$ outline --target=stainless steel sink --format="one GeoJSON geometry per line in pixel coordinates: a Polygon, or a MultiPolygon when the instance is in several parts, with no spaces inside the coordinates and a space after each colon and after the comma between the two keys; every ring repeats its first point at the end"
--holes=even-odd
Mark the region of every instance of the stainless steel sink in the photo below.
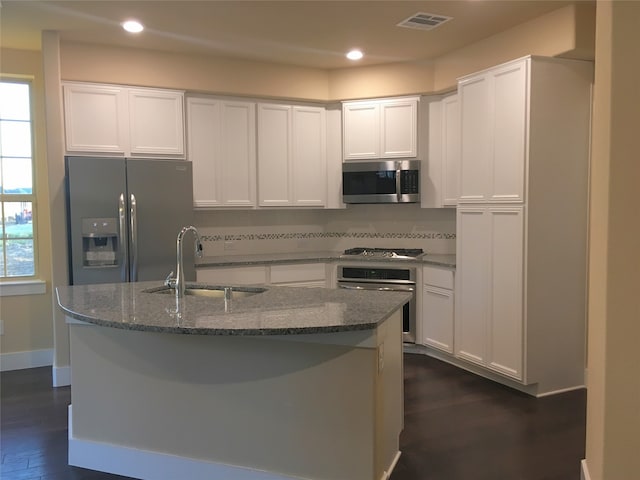
{"type": "MultiPolygon", "coordinates": [[[[185,295],[190,296],[196,296],[212,298],[229,299],[235,299],[247,297],[265,292],[268,289],[260,287],[216,286],[201,286],[189,285],[187,284],[185,291],[185,295]]],[[[165,286],[161,287],[144,290],[145,293],[154,293],[175,295],[175,289],[165,286]]]]}

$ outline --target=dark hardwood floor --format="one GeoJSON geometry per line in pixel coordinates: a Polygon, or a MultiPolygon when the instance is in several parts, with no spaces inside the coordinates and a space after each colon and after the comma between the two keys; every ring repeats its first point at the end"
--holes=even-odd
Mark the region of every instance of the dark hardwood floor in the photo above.
{"type": "MultiPolygon", "coordinates": [[[[579,462],[584,456],[586,392],[582,390],[540,399],[535,399],[426,356],[415,354],[405,354],[405,428],[401,437],[402,456],[390,480],[579,480],[579,462]]],[[[1,480],[74,480],[121,479],[126,478],[67,466],[67,407],[70,402],[70,387],[51,388],[51,367],[22,370],[0,374],[1,401],[0,476],[1,480]]]]}

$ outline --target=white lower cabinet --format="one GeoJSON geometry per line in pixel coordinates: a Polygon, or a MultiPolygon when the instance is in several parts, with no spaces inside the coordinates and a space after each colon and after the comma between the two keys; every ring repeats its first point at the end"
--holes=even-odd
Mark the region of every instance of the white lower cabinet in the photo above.
{"type": "Polygon", "coordinates": [[[267,270],[265,266],[244,266],[242,267],[219,267],[201,268],[196,270],[197,281],[203,283],[209,283],[219,285],[243,285],[262,284],[267,283],[267,270]]]}
{"type": "Polygon", "coordinates": [[[326,287],[326,268],[324,263],[314,263],[312,264],[296,264],[276,265],[270,266],[270,283],[274,285],[284,286],[307,287],[326,287]]]}
{"type": "Polygon", "coordinates": [[[493,206],[485,207],[459,206],[457,224],[457,252],[455,326],[455,356],[519,380],[523,379],[523,327],[524,321],[523,300],[524,234],[524,207],[518,206],[509,207],[493,206]]]}
{"type": "Polygon", "coordinates": [[[197,269],[197,282],[220,285],[240,285],[269,284],[281,286],[310,287],[326,287],[327,283],[326,267],[325,263],[311,263],[307,264],[281,264],[254,266],[212,267],[197,269]]]}
{"type": "Polygon", "coordinates": [[[454,350],[454,294],[453,290],[454,280],[454,274],[452,269],[429,266],[424,266],[423,271],[422,304],[422,343],[451,354],[454,350]]]}

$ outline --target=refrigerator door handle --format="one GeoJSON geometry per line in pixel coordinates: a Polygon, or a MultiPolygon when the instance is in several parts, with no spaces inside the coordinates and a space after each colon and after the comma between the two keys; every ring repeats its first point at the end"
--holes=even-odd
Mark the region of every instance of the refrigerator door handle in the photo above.
{"type": "Polygon", "coordinates": [[[129,282],[128,261],[129,252],[128,249],[128,242],[126,241],[127,235],[125,198],[123,192],[119,195],[118,207],[119,227],[118,248],[122,255],[121,264],[121,282],[129,282]]]}
{"type": "Polygon", "coordinates": [[[130,263],[131,266],[130,281],[135,283],[138,279],[138,249],[137,214],[137,205],[135,195],[131,193],[130,198],[130,236],[131,240],[130,263]]]}

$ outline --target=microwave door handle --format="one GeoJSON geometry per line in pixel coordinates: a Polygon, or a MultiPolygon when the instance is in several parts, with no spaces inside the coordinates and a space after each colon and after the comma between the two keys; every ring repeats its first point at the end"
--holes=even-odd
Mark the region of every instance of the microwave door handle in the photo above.
{"type": "Polygon", "coordinates": [[[402,185],[401,178],[401,170],[397,168],[396,173],[396,189],[397,201],[400,202],[402,196],[401,189],[402,185]]]}

